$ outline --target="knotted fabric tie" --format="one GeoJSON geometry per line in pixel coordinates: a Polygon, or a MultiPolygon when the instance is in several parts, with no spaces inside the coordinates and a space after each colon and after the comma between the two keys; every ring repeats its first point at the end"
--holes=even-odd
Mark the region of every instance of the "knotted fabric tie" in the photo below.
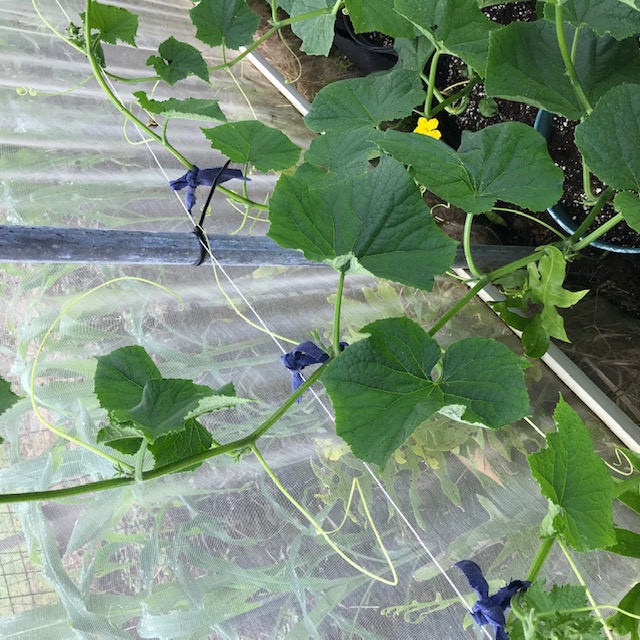
{"type": "Polygon", "coordinates": [[[179,178],[169,182],[170,188],[175,191],[179,191],[186,188],[185,203],[190,214],[196,203],[196,188],[199,186],[211,186],[215,183],[220,184],[233,179],[240,179],[245,181],[249,180],[243,176],[241,170],[237,169],[231,169],[224,167],[214,167],[201,170],[193,164],[193,168],[179,178]]]}

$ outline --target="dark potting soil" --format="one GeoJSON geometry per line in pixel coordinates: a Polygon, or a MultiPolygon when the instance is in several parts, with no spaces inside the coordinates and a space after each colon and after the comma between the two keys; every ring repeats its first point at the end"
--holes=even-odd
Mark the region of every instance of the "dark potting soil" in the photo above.
{"type": "MultiPolygon", "coordinates": [[[[567,275],[567,287],[571,289],[589,289],[606,298],[617,307],[640,320],[640,257],[609,253],[591,247],[581,253],[581,258],[570,263],[567,275]]],[[[562,203],[576,222],[583,220],[588,208],[582,204],[585,198],[582,179],[582,164],[572,135],[577,124],[554,116],[554,128],[549,143],[550,155],[564,173],[564,195],[562,203]]],[[[501,122],[518,121],[533,126],[539,109],[524,104],[500,99],[488,104],[483,85],[475,85],[469,97],[469,107],[454,120],[461,130],[476,131],[501,122]],[[495,115],[485,115],[487,106],[495,107],[495,115]]],[[[542,226],[525,218],[506,213],[500,213],[505,225],[487,223],[490,233],[504,244],[515,244],[533,247],[557,241],[558,237],[542,226]]],[[[527,21],[536,20],[535,3],[526,3],[498,5],[484,9],[487,17],[506,25],[515,20],[527,21]]],[[[466,80],[466,66],[457,59],[443,55],[439,62],[436,84],[441,89],[466,80]]],[[[640,236],[623,223],[605,235],[602,239],[628,246],[640,246],[640,236]]],[[[548,212],[526,212],[561,230],[548,212]]],[[[600,224],[616,213],[610,205],[603,209],[598,219],[600,224]]],[[[603,187],[596,178],[592,178],[592,191],[596,196],[603,187]]],[[[497,206],[514,207],[499,202],[497,206]]]]}

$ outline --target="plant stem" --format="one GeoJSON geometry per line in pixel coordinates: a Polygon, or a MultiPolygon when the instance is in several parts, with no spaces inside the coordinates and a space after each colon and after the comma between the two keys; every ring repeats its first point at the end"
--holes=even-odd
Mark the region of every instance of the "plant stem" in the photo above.
{"type": "Polygon", "coordinates": [[[588,612],[593,612],[602,609],[613,610],[633,619],[640,620],[640,615],[624,610],[614,605],[594,605],[596,606],[583,607],[571,609],[564,609],[557,611],[550,611],[535,614],[540,618],[551,617],[559,613],[564,614],[568,614],[588,612]]]}
{"type": "Polygon", "coordinates": [[[584,157],[582,157],[582,170],[583,188],[585,195],[588,204],[593,204],[597,201],[597,196],[593,192],[591,186],[591,174],[587,165],[584,157]]]}
{"type": "Polygon", "coordinates": [[[576,96],[583,106],[588,116],[591,112],[592,108],[587,98],[579,78],[572,60],[571,55],[567,47],[564,30],[564,26],[562,14],[562,6],[559,4],[555,6],[555,19],[556,35],[561,54],[565,67],[566,72],[570,80],[573,89],[576,96]]]}
{"type": "Polygon", "coordinates": [[[333,347],[334,357],[340,353],[340,331],[341,309],[344,285],[346,272],[350,264],[348,263],[342,267],[340,273],[334,308],[333,331],[332,345],[333,347]]]}
{"type": "Polygon", "coordinates": [[[80,52],[85,53],[84,49],[70,39],[66,37],[53,26],[44,16],[37,5],[36,0],[32,0],[32,4],[37,14],[40,19],[49,30],[62,40],[80,52]]]}
{"type": "Polygon", "coordinates": [[[597,229],[573,245],[573,249],[577,252],[587,246],[607,232],[625,219],[622,214],[619,213],[603,224],[597,229]]]}
{"type": "Polygon", "coordinates": [[[640,490],[640,474],[637,474],[626,480],[618,482],[614,490],[614,497],[618,497],[624,493],[628,491],[635,490],[640,490]]]}
{"type": "MultiPolygon", "coordinates": [[[[351,566],[364,575],[381,583],[396,587],[398,583],[398,576],[394,565],[376,528],[363,495],[360,491],[361,504],[382,553],[392,575],[391,579],[381,577],[355,562],[338,547],[328,535],[333,532],[327,532],[318,524],[307,510],[290,494],[261,455],[254,443],[250,448],[258,459],[263,468],[279,490],[307,521],[313,526],[315,530],[336,553],[351,566]]],[[[350,497],[345,507],[345,516],[343,522],[347,519],[354,491],[357,485],[357,479],[354,478],[350,497]]]]}
{"type": "Polygon", "coordinates": [[[135,472],[135,479],[136,483],[142,482],[142,477],[144,466],[145,457],[148,446],[148,442],[146,438],[143,438],[141,445],[136,455],[135,472]]]}
{"type": "Polygon", "coordinates": [[[570,554],[568,549],[562,539],[558,537],[558,543],[581,586],[585,587],[585,593],[590,604],[595,610],[596,615],[602,626],[606,636],[610,640],[614,640],[607,626],[604,618],[598,609],[595,601],[586,583],[573,559],[570,554]]]}
{"type": "Polygon", "coordinates": [[[586,218],[569,238],[568,243],[573,244],[577,242],[590,227],[593,223],[604,206],[610,198],[613,192],[613,190],[608,186],[600,195],[595,202],[586,218]]]}
{"type": "Polygon", "coordinates": [[[435,80],[438,61],[441,54],[440,50],[436,49],[431,59],[430,66],[427,88],[427,93],[424,110],[426,120],[432,118],[432,106],[435,84],[435,80]]]}
{"type": "MultiPolygon", "coordinates": [[[[244,449],[252,445],[273,426],[322,375],[326,366],[326,362],[312,373],[306,381],[288,397],[286,401],[254,431],[245,437],[200,453],[192,455],[170,464],[147,471],[142,472],[141,480],[149,480],[173,473],[179,472],[195,464],[199,464],[210,458],[235,451],[244,449]]],[[[72,496],[128,486],[136,482],[135,477],[122,477],[103,480],[73,487],[43,491],[0,495],[0,504],[60,499],[72,496]]]]}
{"type": "Polygon", "coordinates": [[[536,580],[552,548],[555,541],[555,537],[547,538],[543,540],[529,569],[526,579],[532,582],[536,580]]]}
{"type": "Polygon", "coordinates": [[[162,137],[156,133],[124,106],[121,102],[115,95],[107,83],[104,77],[101,69],[94,55],[91,37],[91,30],[89,26],[91,23],[91,12],[93,4],[92,0],[86,0],[84,21],[85,41],[86,47],[85,51],[94,75],[99,85],[107,97],[116,108],[128,119],[134,123],[150,137],[154,140],[161,144],[185,166],[191,171],[194,165],[190,162],[171,145],[167,142],[163,142],[162,137]]]}
{"type": "Polygon", "coordinates": [[[429,335],[433,336],[475,296],[480,291],[488,284],[494,280],[499,278],[525,266],[531,262],[538,260],[540,256],[539,252],[534,253],[508,264],[480,277],[477,283],[456,303],[446,312],[441,317],[428,331],[429,335]]]}
{"type": "MultiPolygon", "coordinates": [[[[445,109],[451,113],[457,113],[459,108],[451,109],[449,108],[452,104],[467,97],[475,85],[477,84],[479,77],[474,74],[469,80],[461,91],[441,100],[438,105],[432,108],[431,112],[431,117],[437,115],[441,110],[445,109]]],[[[438,97],[438,92],[435,92],[436,97],[438,97]]]]}
{"type": "Polygon", "coordinates": [[[493,206],[493,211],[499,211],[511,213],[525,218],[533,222],[542,226],[560,238],[561,240],[566,241],[567,237],[562,233],[549,224],[533,216],[518,210],[513,209],[504,207],[493,206]]]}
{"type": "Polygon", "coordinates": [[[467,213],[465,220],[463,238],[463,246],[465,258],[470,272],[477,278],[482,278],[482,273],[477,268],[473,259],[471,249],[471,233],[474,214],[467,213]]]}
{"type": "Polygon", "coordinates": [[[227,188],[226,188],[219,185],[215,188],[226,195],[228,199],[236,202],[241,203],[255,209],[264,210],[269,211],[269,205],[259,203],[246,198],[239,194],[227,188]]]}

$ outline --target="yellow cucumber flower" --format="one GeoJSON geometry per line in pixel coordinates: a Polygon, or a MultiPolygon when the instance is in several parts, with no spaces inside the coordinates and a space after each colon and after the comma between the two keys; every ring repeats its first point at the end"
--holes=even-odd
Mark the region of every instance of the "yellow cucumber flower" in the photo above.
{"type": "Polygon", "coordinates": [[[442,136],[441,132],[438,129],[439,122],[437,118],[427,119],[423,117],[419,117],[417,125],[413,132],[429,136],[439,140],[442,136]]]}

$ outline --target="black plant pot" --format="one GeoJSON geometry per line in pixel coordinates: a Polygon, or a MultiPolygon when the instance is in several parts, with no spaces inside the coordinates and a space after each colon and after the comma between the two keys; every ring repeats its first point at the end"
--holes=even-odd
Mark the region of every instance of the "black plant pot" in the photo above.
{"type": "MultiPolygon", "coordinates": [[[[574,221],[566,208],[563,204],[559,203],[546,209],[552,217],[563,230],[571,234],[577,230],[578,224],[574,221]]],[[[549,141],[553,130],[553,114],[544,110],[539,110],[533,127],[549,141]]],[[[640,247],[626,247],[615,243],[599,240],[590,244],[598,249],[619,253],[632,254],[640,254],[640,247]]]]}
{"type": "Polygon", "coordinates": [[[336,15],[334,45],[356,66],[365,73],[387,70],[394,66],[398,58],[393,46],[379,46],[374,43],[364,34],[356,34],[348,16],[340,12],[336,15]]]}

